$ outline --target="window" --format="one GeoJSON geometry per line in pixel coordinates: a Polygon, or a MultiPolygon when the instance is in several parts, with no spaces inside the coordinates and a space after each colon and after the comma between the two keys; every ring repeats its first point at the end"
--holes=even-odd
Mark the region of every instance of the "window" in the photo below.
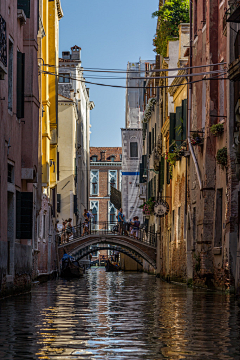
{"type": "Polygon", "coordinates": [[[111,190],[111,186],[114,186],[112,187],[117,188],[117,170],[110,170],[108,173],[108,193],[110,196],[111,190]]]}
{"type": "Polygon", "coordinates": [[[92,156],[92,161],[95,162],[97,161],[97,156],[92,156]]]}
{"type": "Polygon", "coordinates": [[[90,188],[90,194],[93,195],[98,195],[98,187],[99,175],[99,171],[97,170],[92,170],[91,172],[91,176],[90,183],[91,181],[90,188]]]}
{"type": "Polygon", "coordinates": [[[122,161],[122,154],[120,154],[120,161],[122,161]]]}
{"type": "Polygon", "coordinates": [[[99,202],[97,201],[90,201],[90,208],[92,211],[93,216],[94,218],[92,220],[92,224],[91,226],[92,230],[97,230],[98,228],[98,222],[99,206],[99,202]]]}
{"type": "Polygon", "coordinates": [[[25,67],[25,54],[18,51],[17,54],[17,92],[16,101],[17,99],[16,114],[18,119],[24,118],[24,79],[25,73],[24,75],[25,67]]]}
{"type": "Polygon", "coordinates": [[[136,142],[130,142],[130,157],[133,158],[138,158],[138,143],[136,142]]]}
{"type": "Polygon", "coordinates": [[[63,74],[59,74],[59,83],[70,83],[70,74],[68,73],[61,73],[63,74]]]}
{"type": "Polygon", "coordinates": [[[14,167],[10,164],[8,162],[8,175],[7,180],[9,183],[13,183],[14,181],[14,167]]]}
{"type": "Polygon", "coordinates": [[[8,71],[8,108],[11,112],[13,109],[13,44],[11,40],[9,40],[9,54],[8,71]]]}
{"type": "Polygon", "coordinates": [[[110,161],[113,162],[115,161],[115,155],[113,155],[110,157],[110,161]]]}
{"type": "Polygon", "coordinates": [[[197,23],[198,19],[197,8],[197,4],[198,6],[197,0],[194,0],[194,5],[193,9],[194,13],[194,38],[196,38],[198,34],[198,25],[197,23]]]}
{"type": "Polygon", "coordinates": [[[110,201],[109,203],[109,220],[110,224],[114,224],[116,221],[116,210],[114,206],[110,201]]]}
{"type": "Polygon", "coordinates": [[[46,216],[44,213],[43,218],[43,239],[47,238],[46,237],[46,216]]]}

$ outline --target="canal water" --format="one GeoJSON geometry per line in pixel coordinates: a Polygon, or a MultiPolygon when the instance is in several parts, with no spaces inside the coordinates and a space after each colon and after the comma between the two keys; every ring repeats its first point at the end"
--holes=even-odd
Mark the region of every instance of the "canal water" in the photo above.
{"type": "Polygon", "coordinates": [[[201,290],[192,290],[183,286],[165,283],[153,276],[142,273],[106,273],[103,268],[93,268],[85,274],[83,278],[69,281],[62,280],[52,281],[34,287],[31,293],[25,294],[0,301],[0,360],[51,359],[55,360],[80,359],[109,359],[118,360],[147,359],[151,360],[160,359],[197,359],[201,360],[210,359],[216,360],[223,359],[240,359],[240,308],[234,298],[228,295],[201,290]]]}

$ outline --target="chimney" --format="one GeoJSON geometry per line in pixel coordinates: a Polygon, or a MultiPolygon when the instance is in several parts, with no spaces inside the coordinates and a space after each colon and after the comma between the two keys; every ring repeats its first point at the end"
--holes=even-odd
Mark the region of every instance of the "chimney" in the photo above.
{"type": "Polygon", "coordinates": [[[101,152],[101,161],[106,161],[106,152],[107,151],[103,150],[101,152]]]}
{"type": "Polygon", "coordinates": [[[72,47],[71,48],[71,60],[79,60],[80,62],[81,48],[76,45],[72,47]]]}
{"type": "Polygon", "coordinates": [[[62,54],[62,59],[66,59],[70,60],[70,52],[68,51],[63,51],[62,54]]]}

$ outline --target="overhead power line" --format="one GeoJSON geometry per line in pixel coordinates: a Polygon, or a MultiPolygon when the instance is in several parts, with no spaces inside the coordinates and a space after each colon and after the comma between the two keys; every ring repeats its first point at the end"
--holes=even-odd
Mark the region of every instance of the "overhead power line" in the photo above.
{"type": "MultiPolygon", "coordinates": [[[[155,72],[166,72],[182,70],[186,70],[190,69],[217,66],[226,64],[226,62],[221,62],[219,63],[209,64],[192,66],[192,67],[189,66],[177,68],[158,69],[154,69],[146,70],[147,69],[141,70],[117,70],[111,69],[91,68],[81,68],[82,71],[94,72],[98,72],[117,73],[134,73],[132,74],[150,72],[148,73],[155,72]]],[[[63,66],[59,66],[48,64],[42,64],[39,66],[45,67],[45,66],[57,68],[63,68],[63,66]]],[[[69,67],[73,67],[77,66],[73,64],[72,66],[67,66],[69,67]]]]}
{"type": "MultiPolygon", "coordinates": [[[[98,83],[86,81],[85,79],[80,79],[74,78],[70,76],[65,76],[66,78],[82,82],[86,84],[90,84],[100,86],[118,88],[130,88],[139,89],[141,88],[146,89],[150,88],[148,89],[160,88],[158,89],[164,88],[168,88],[178,86],[182,86],[183,84],[166,85],[156,86],[129,86],[114,85],[98,83]]],[[[199,80],[196,80],[191,82],[187,82],[183,85],[194,83],[196,83],[200,81],[209,80],[225,80],[228,78],[216,78],[221,75],[224,75],[228,72],[224,71],[226,72],[222,72],[215,77],[205,78],[205,77],[199,80]]],[[[58,77],[59,75],[55,73],[53,73],[46,71],[41,71],[41,73],[56,76],[58,77]]],[[[205,75],[209,74],[216,73],[216,71],[212,72],[200,73],[199,74],[198,76],[205,75]]],[[[190,75],[185,74],[184,77],[188,77],[190,75]]],[[[193,76],[197,76],[196,74],[190,74],[193,76]]],[[[169,77],[165,77],[163,78],[167,78],[169,77]]]]}

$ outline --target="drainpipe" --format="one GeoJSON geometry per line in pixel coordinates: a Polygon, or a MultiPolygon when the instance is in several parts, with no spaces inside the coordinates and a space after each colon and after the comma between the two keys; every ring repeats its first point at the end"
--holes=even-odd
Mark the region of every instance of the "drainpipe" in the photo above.
{"type": "MultiPolygon", "coordinates": [[[[189,86],[188,105],[188,127],[187,125],[188,131],[187,135],[188,143],[189,147],[192,158],[193,159],[196,171],[200,189],[201,192],[202,188],[202,184],[199,169],[198,165],[193,148],[191,143],[190,132],[191,117],[192,97],[192,83],[191,76],[189,78],[189,86]]],[[[192,40],[193,42],[192,35],[192,1],[190,1],[190,66],[189,73],[191,74],[192,72],[192,40]]]]}

